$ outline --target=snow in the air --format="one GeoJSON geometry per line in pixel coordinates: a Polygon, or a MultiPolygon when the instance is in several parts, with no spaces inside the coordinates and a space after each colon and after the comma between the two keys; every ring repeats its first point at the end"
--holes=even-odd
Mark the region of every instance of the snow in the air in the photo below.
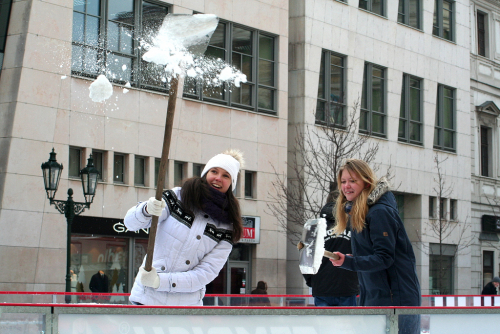
{"type": "Polygon", "coordinates": [[[112,96],[113,90],[112,85],[109,81],[105,76],[101,74],[97,78],[89,87],[90,93],[89,95],[93,102],[102,102],[112,96]]]}
{"type": "MultiPolygon", "coordinates": [[[[239,87],[241,82],[246,82],[246,76],[234,67],[230,66],[221,59],[210,58],[202,56],[218,23],[218,18],[212,14],[176,15],[169,14],[165,18],[156,36],[152,39],[152,43],[148,44],[145,40],[140,41],[140,48],[147,50],[141,59],[152,64],[160,69],[157,79],[166,83],[176,76],[185,77],[201,82],[206,86],[219,87],[225,83],[239,87]]],[[[112,94],[112,86],[104,75],[100,75],[90,87],[90,96],[94,102],[101,102],[109,98],[112,94]]],[[[124,94],[129,91],[130,83],[122,90],[124,94]]],[[[128,66],[124,64],[121,68],[125,72],[128,66]]]]}

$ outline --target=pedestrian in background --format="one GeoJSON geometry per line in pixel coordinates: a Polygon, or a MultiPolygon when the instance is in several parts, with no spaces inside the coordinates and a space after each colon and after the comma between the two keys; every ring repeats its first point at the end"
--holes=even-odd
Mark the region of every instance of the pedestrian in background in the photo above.
{"type": "Polygon", "coordinates": [[[497,289],[499,287],[500,283],[500,278],[498,277],[494,277],[493,280],[485,285],[481,293],[481,295],[496,295],[498,294],[497,289]]]}

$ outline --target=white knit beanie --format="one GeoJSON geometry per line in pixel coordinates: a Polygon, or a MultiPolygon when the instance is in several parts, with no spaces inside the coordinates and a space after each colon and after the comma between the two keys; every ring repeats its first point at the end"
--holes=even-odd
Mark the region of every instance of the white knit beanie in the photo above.
{"type": "Polygon", "coordinates": [[[232,183],[232,190],[234,190],[236,186],[237,181],[238,173],[240,169],[240,162],[230,155],[226,154],[218,154],[210,159],[205,166],[201,174],[201,178],[212,168],[217,167],[222,168],[230,174],[232,183]]]}

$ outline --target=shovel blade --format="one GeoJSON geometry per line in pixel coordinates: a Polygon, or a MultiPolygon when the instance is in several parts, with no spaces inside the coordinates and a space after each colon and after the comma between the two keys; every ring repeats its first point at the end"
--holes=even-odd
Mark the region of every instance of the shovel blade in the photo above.
{"type": "Polygon", "coordinates": [[[213,14],[196,14],[192,15],[188,14],[167,14],[164,19],[162,24],[155,39],[155,45],[161,47],[161,44],[170,44],[174,43],[184,47],[195,56],[199,56],[203,55],[218,24],[219,18],[213,14]]]}

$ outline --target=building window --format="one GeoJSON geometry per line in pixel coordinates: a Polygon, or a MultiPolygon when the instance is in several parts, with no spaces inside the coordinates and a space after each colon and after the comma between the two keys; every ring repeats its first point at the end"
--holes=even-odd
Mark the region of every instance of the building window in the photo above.
{"type": "Polygon", "coordinates": [[[434,148],[446,150],[455,152],[456,148],[455,139],[456,134],[455,105],[455,89],[442,85],[438,85],[437,103],[436,107],[437,107],[435,123],[434,144],[434,148]]]}
{"type": "Polygon", "coordinates": [[[200,177],[203,170],[205,166],[204,164],[193,164],[193,176],[196,177],[200,177]]]}
{"type": "Polygon", "coordinates": [[[440,198],[439,205],[439,217],[442,219],[446,219],[446,213],[447,215],[446,208],[446,199],[444,198],[440,198]]]}
{"type": "Polygon", "coordinates": [[[94,161],[94,165],[96,169],[100,172],[98,175],[98,180],[101,181],[103,180],[104,166],[103,162],[104,152],[95,150],[92,150],[92,156],[94,161]]]}
{"type": "Polygon", "coordinates": [[[430,243],[429,246],[429,276],[430,274],[429,285],[430,293],[434,295],[449,295],[454,294],[454,285],[453,278],[455,257],[457,249],[456,245],[437,243],[430,243]]]}
{"type": "Polygon", "coordinates": [[[359,0],[359,8],[361,8],[369,11],[383,16],[385,11],[384,6],[384,0],[359,0]]]}
{"type": "Polygon", "coordinates": [[[477,11],[476,16],[477,14],[477,39],[478,55],[486,57],[487,49],[486,51],[487,41],[487,14],[477,11]]]}
{"type": "Polygon", "coordinates": [[[385,137],[386,132],[385,127],[386,118],[385,109],[385,96],[386,92],[385,75],[385,68],[380,67],[366,62],[364,71],[363,88],[361,105],[360,126],[360,132],[385,137]]]}
{"type": "Polygon", "coordinates": [[[457,215],[457,200],[450,199],[450,220],[456,221],[458,216],[457,215]]]}
{"type": "Polygon", "coordinates": [[[405,74],[404,73],[401,97],[400,116],[398,137],[399,141],[403,141],[421,145],[423,144],[422,137],[423,122],[422,117],[422,80],[418,78],[405,74]]]}
{"type": "Polygon", "coordinates": [[[139,46],[140,41],[150,42],[155,32],[157,32],[168,12],[167,6],[145,1],[123,0],[96,0],[92,1],[75,1],[73,11],[73,38],[72,61],[72,72],[79,75],[94,77],[104,72],[107,78],[118,83],[130,82],[132,86],[150,88],[166,92],[166,81],[161,73],[165,67],[142,61],[143,50],[139,46]]]}
{"type": "Polygon", "coordinates": [[[451,41],[454,39],[454,1],[440,0],[435,0],[435,4],[433,24],[433,35],[438,36],[451,41]]]}
{"type": "Polygon", "coordinates": [[[402,194],[394,194],[396,200],[398,212],[401,219],[404,223],[404,195],[402,194]]]}
{"type": "Polygon", "coordinates": [[[277,39],[272,35],[253,29],[241,27],[229,22],[219,21],[218,27],[212,36],[205,54],[207,56],[221,59],[240,70],[247,78],[247,82],[242,84],[238,87],[233,87],[229,90],[226,86],[217,88],[207,87],[193,79],[187,78],[184,88],[184,96],[226,105],[262,112],[275,114],[277,109],[277,39]]]}
{"type": "Polygon", "coordinates": [[[144,186],[145,184],[145,158],[143,157],[137,157],[136,155],[135,159],[134,168],[134,184],[138,186],[144,186]]]}
{"type": "Polygon", "coordinates": [[[116,183],[124,183],[125,162],[125,155],[121,154],[114,154],[114,173],[113,182],[116,183]]]}
{"type": "Polygon", "coordinates": [[[245,198],[255,198],[256,193],[255,190],[255,172],[247,171],[245,171],[245,188],[244,192],[245,194],[245,198]]]}
{"type": "Polygon", "coordinates": [[[174,185],[175,187],[180,186],[182,185],[182,181],[185,177],[184,171],[184,167],[185,163],[183,162],[175,161],[174,164],[174,185]]]}
{"type": "Polygon", "coordinates": [[[436,218],[436,207],[435,205],[436,201],[436,197],[429,196],[429,218],[436,218]]]}
{"type": "Polygon", "coordinates": [[[494,252],[492,251],[483,251],[483,285],[481,286],[485,286],[487,283],[491,282],[494,276],[493,274],[494,270],[494,252]]]}
{"type": "Polygon", "coordinates": [[[12,0],[4,0],[0,2],[0,72],[3,66],[3,59],[4,55],[7,36],[7,32],[9,23],[10,14],[11,10],[12,0]]]}
{"type": "Polygon", "coordinates": [[[240,197],[240,187],[241,183],[240,182],[241,178],[241,174],[242,173],[238,172],[237,182],[234,189],[232,189],[234,197],[240,197]]]}
{"type": "MultiPolygon", "coordinates": [[[[157,188],[158,182],[159,173],[160,167],[161,159],[155,158],[155,181],[154,188],[157,188]]],[[[164,183],[162,187],[162,189],[169,188],[165,186],[166,181],[168,184],[168,168],[165,172],[164,183]]],[[[168,167],[168,162],[167,165],[168,167]]]]}
{"type": "Polygon", "coordinates": [[[490,161],[491,139],[491,128],[486,127],[481,125],[480,130],[480,160],[481,176],[491,176],[489,170],[490,161]]]}
{"type": "Polygon", "coordinates": [[[345,76],[345,57],[333,53],[329,51],[323,51],[321,61],[318,89],[318,95],[316,111],[316,122],[322,124],[338,126],[345,126],[345,76]]]}
{"type": "Polygon", "coordinates": [[[420,29],[421,27],[421,21],[420,17],[421,13],[421,0],[399,0],[398,13],[398,22],[408,25],[415,28],[420,29]]]}
{"type": "Polygon", "coordinates": [[[80,178],[80,174],[82,157],[82,152],[83,150],[79,148],[70,147],[69,150],[69,160],[68,177],[71,178],[80,178]]]}

